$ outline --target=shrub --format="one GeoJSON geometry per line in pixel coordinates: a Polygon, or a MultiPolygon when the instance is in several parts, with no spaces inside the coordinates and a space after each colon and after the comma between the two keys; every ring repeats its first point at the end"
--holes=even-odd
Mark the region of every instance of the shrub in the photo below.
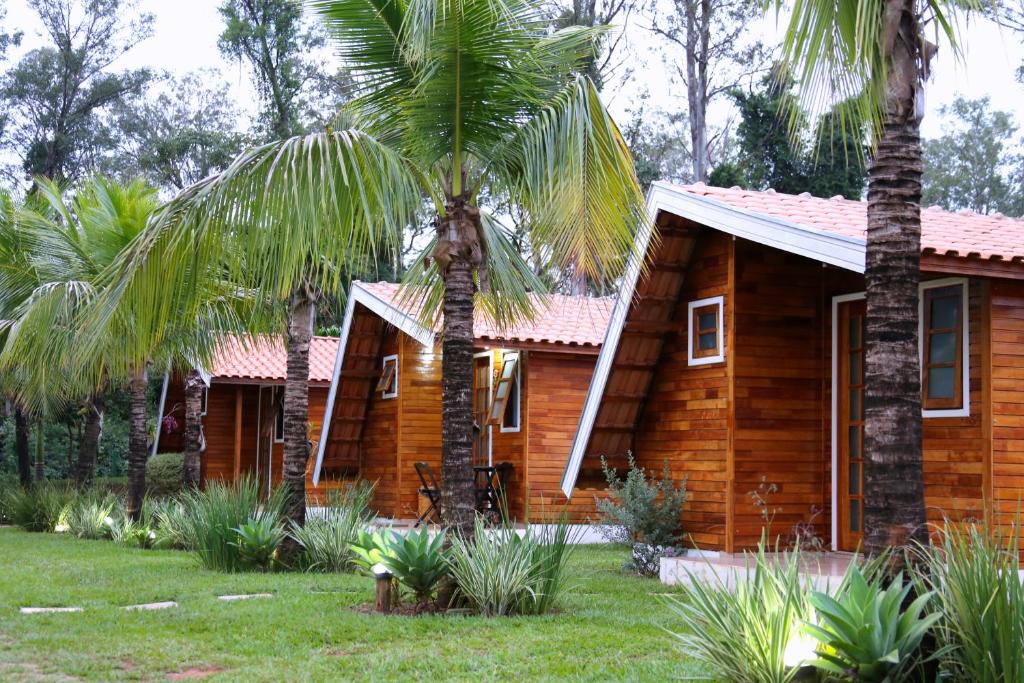
{"type": "Polygon", "coordinates": [[[266,571],[270,569],[275,559],[278,547],[286,535],[282,527],[280,519],[264,515],[259,517],[252,518],[246,523],[235,529],[237,536],[236,540],[231,543],[238,551],[242,564],[247,567],[255,568],[261,571],[266,571]]]}
{"type": "Polygon", "coordinates": [[[799,643],[802,623],[811,612],[799,580],[799,552],[785,553],[776,560],[767,558],[763,541],[750,567],[736,576],[733,587],[716,571],[713,581],[690,573],[679,597],[667,597],[669,606],[682,620],[685,630],[675,634],[687,655],[707,666],[715,678],[740,683],[787,683],[794,679],[802,662],[792,643],[799,643]]]}
{"type": "Polygon", "coordinates": [[[445,548],[445,533],[438,533],[432,539],[428,529],[425,527],[418,531],[410,531],[403,535],[394,535],[390,541],[390,552],[382,555],[382,562],[401,585],[412,591],[419,605],[423,605],[429,602],[439,581],[448,573],[448,560],[449,550],[445,548]]]}
{"type": "Polygon", "coordinates": [[[934,548],[919,548],[915,579],[920,586],[936,594],[929,608],[941,616],[935,628],[944,668],[954,680],[983,682],[1022,681],[1024,676],[1024,591],[1019,574],[1020,568],[1017,529],[1008,538],[984,525],[971,524],[962,526],[947,519],[941,541],[934,548]]]}
{"type": "Polygon", "coordinates": [[[904,609],[902,608],[914,584],[904,583],[902,573],[895,576],[885,588],[881,571],[867,577],[855,563],[851,563],[834,598],[822,592],[812,592],[808,599],[815,611],[817,624],[806,624],[807,632],[821,643],[817,658],[810,663],[831,675],[853,680],[878,683],[909,680],[913,671],[924,661],[921,652],[921,642],[931,627],[941,616],[937,613],[921,616],[933,593],[922,593],[904,609]]]}
{"type": "Polygon", "coordinates": [[[167,498],[155,500],[147,498],[144,502],[144,517],[155,530],[158,539],[157,546],[190,550],[188,530],[188,518],[185,507],[181,501],[173,498],[167,498]]]}
{"type": "Polygon", "coordinates": [[[204,489],[184,492],[181,501],[184,511],[182,519],[182,532],[187,546],[195,552],[202,566],[209,569],[234,572],[248,568],[237,544],[239,534],[238,529],[254,520],[258,522],[268,520],[273,524],[279,524],[283,516],[284,500],[283,489],[276,489],[267,500],[261,500],[261,488],[257,480],[250,477],[243,477],[231,482],[216,481],[208,483],[204,489]]]}
{"type": "Polygon", "coordinates": [[[145,521],[135,522],[127,517],[119,521],[115,521],[111,527],[112,538],[116,543],[147,549],[161,546],[161,540],[152,526],[145,521]]]}
{"type": "Polygon", "coordinates": [[[368,504],[373,492],[373,485],[364,486],[361,482],[342,493],[331,493],[321,516],[308,516],[305,525],[301,527],[293,524],[289,533],[303,548],[297,559],[299,567],[309,571],[335,572],[346,571],[354,566],[352,545],[357,539],[357,533],[369,520],[368,504]]]}
{"type": "Polygon", "coordinates": [[[61,514],[68,505],[77,495],[71,484],[40,482],[25,488],[18,487],[10,489],[7,493],[5,506],[12,522],[29,532],[42,532],[53,531],[59,522],[61,514]]]}
{"type": "Polygon", "coordinates": [[[581,532],[573,534],[567,515],[563,513],[557,519],[551,520],[536,530],[533,525],[527,524],[525,535],[533,543],[533,571],[531,584],[534,598],[533,614],[546,614],[553,608],[566,588],[565,577],[565,570],[568,560],[581,532]]]}
{"type": "Polygon", "coordinates": [[[658,572],[659,558],[665,548],[674,546],[680,542],[682,534],[681,511],[687,497],[685,479],[677,485],[672,479],[669,463],[665,461],[661,478],[647,477],[644,468],[637,466],[631,453],[628,458],[629,469],[624,480],[602,457],[602,469],[608,483],[609,497],[595,499],[600,516],[601,532],[609,541],[633,544],[633,556],[627,567],[645,575],[652,575],[658,572]]]}
{"type": "Polygon", "coordinates": [[[176,495],[181,492],[183,487],[184,466],[183,453],[158,453],[149,458],[146,464],[146,479],[147,495],[153,497],[163,497],[176,495]]]}
{"type": "Polygon", "coordinates": [[[366,531],[361,529],[356,532],[356,540],[350,545],[354,564],[365,573],[369,575],[373,575],[373,568],[378,564],[383,563],[384,558],[392,553],[392,541],[395,533],[389,529],[379,529],[372,531],[366,531]]]}
{"type": "Polygon", "coordinates": [[[69,533],[79,538],[92,539],[99,539],[110,538],[115,516],[120,516],[119,507],[119,500],[111,494],[93,491],[78,495],[64,507],[55,530],[69,533]]]}

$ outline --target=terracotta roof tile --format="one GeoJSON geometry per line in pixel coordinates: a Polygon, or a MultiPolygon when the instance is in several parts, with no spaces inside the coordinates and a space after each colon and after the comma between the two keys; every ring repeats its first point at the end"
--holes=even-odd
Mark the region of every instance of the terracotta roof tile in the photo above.
{"type": "MultiPolygon", "coordinates": [[[[698,184],[679,186],[684,191],[709,198],[736,208],[784,220],[809,229],[863,239],[866,231],[866,202],[849,200],[838,197],[827,199],[813,197],[807,194],[795,195],[782,194],[774,191],[750,191],[737,188],[719,188],[698,184]]],[[[1024,220],[1005,217],[999,214],[983,215],[967,211],[951,212],[935,207],[922,209],[922,252],[943,255],[1007,260],[1024,260],[1024,220]]]]}
{"type": "MultiPolygon", "coordinates": [[[[221,380],[242,379],[247,380],[284,381],[286,377],[286,354],[282,337],[268,336],[249,340],[247,344],[239,337],[227,337],[221,344],[213,360],[211,372],[213,377],[221,380]]],[[[338,338],[334,337],[317,336],[313,338],[310,348],[310,382],[331,382],[335,360],[338,346],[338,338]]]]}
{"type": "MultiPolygon", "coordinates": [[[[482,315],[478,313],[474,325],[477,341],[496,341],[544,343],[594,347],[600,346],[603,341],[614,304],[614,297],[601,297],[568,296],[554,294],[546,297],[546,306],[537,295],[536,315],[532,321],[525,321],[502,333],[482,315]]],[[[419,316],[418,306],[400,300],[398,284],[379,282],[375,283],[359,283],[363,288],[414,318],[419,316]]]]}

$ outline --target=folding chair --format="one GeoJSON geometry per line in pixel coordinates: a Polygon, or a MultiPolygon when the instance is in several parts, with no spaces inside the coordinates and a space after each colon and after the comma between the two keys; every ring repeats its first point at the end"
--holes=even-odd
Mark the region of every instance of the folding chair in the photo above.
{"type": "Polygon", "coordinates": [[[415,529],[430,516],[432,512],[439,512],[440,489],[432,469],[427,463],[417,461],[414,465],[422,486],[419,490],[420,495],[426,496],[430,504],[423,514],[420,515],[414,526],[415,529]]]}

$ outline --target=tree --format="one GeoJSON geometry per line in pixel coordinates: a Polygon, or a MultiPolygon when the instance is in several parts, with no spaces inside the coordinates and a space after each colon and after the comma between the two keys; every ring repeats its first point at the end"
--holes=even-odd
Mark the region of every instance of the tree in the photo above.
{"type": "Polygon", "coordinates": [[[954,2],[905,0],[857,0],[837,10],[834,2],[815,0],[798,5],[790,18],[782,46],[783,57],[800,87],[801,100],[810,103],[849,101],[853,103],[839,121],[849,136],[855,122],[866,122],[873,135],[868,184],[866,267],[865,397],[864,546],[870,554],[916,541],[928,543],[924,501],[918,323],[918,288],[920,280],[921,186],[922,164],[919,126],[923,109],[923,89],[936,48],[925,36],[924,26],[930,22],[956,48],[958,36],[950,19],[959,6],[954,2]]]}
{"type": "Polygon", "coordinates": [[[632,118],[622,131],[633,157],[638,180],[644,192],[657,180],[667,180],[686,183],[690,177],[688,168],[690,161],[688,148],[684,141],[688,134],[688,121],[685,113],[666,114],[658,111],[651,111],[642,106],[633,113],[632,118]]]}
{"type": "Polygon", "coordinates": [[[169,78],[157,84],[165,89],[142,100],[121,101],[114,109],[119,134],[117,155],[103,165],[111,172],[123,177],[143,176],[157,187],[166,190],[179,191],[224,168],[242,150],[246,137],[237,130],[239,114],[219,73],[210,69],[175,78],[169,78]]]}
{"type": "Polygon", "coordinates": [[[556,3],[553,26],[557,29],[573,26],[602,29],[596,37],[597,44],[593,53],[586,58],[581,71],[588,76],[599,90],[603,88],[606,74],[615,67],[613,60],[625,37],[625,27],[631,15],[638,5],[637,0],[571,0],[571,3],[556,3]],[[610,31],[613,26],[617,26],[615,32],[610,31]]]}
{"type": "Polygon", "coordinates": [[[650,29],[684,54],[684,59],[681,65],[667,58],[686,87],[693,181],[706,182],[712,167],[711,152],[714,142],[709,135],[707,112],[713,100],[734,88],[746,77],[764,70],[765,52],[759,43],[745,44],[742,39],[750,32],[751,24],[760,14],[758,3],[741,0],[672,0],[669,11],[663,15],[656,11],[650,29]]]}
{"type": "Polygon", "coordinates": [[[923,202],[928,205],[938,205],[948,210],[966,209],[985,214],[997,212],[1018,217],[1024,210],[1024,190],[1021,186],[1020,170],[1023,159],[1016,150],[1019,146],[1015,138],[1018,129],[1010,112],[991,111],[989,99],[967,100],[959,97],[939,111],[949,122],[944,135],[924,142],[923,202]]]}
{"type": "Polygon", "coordinates": [[[151,15],[137,13],[133,21],[126,23],[123,18],[133,11],[135,3],[131,0],[28,0],[38,15],[52,44],[29,52],[6,74],[0,87],[0,97],[11,119],[0,142],[0,149],[20,158],[25,178],[39,175],[61,181],[74,180],[115,144],[102,115],[125,97],[139,92],[151,75],[146,69],[114,71],[111,67],[116,60],[150,34],[151,15]]]}

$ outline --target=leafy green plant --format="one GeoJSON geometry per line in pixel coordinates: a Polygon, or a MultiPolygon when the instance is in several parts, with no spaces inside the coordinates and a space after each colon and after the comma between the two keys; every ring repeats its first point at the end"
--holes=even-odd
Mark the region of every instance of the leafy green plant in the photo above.
{"type": "Polygon", "coordinates": [[[5,508],[13,523],[29,532],[44,532],[53,531],[60,521],[61,512],[77,497],[77,492],[70,484],[62,483],[38,482],[26,488],[15,487],[8,490],[5,508]]]}
{"type": "Polygon", "coordinates": [[[939,613],[923,614],[933,594],[929,592],[919,595],[904,609],[904,605],[914,584],[904,582],[902,573],[897,574],[884,588],[882,571],[868,576],[852,561],[834,598],[823,592],[814,591],[807,597],[815,612],[816,622],[805,624],[806,632],[821,643],[816,659],[810,663],[831,675],[848,680],[882,683],[907,680],[916,667],[925,661],[921,651],[921,641],[940,617],[939,613]]]}
{"type": "Polygon", "coordinates": [[[489,530],[484,519],[478,515],[475,521],[474,536],[469,540],[456,537],[453,542],[450,562],[452,575],[460,591],[477,611],[484,616],[498,616],[518,614],[532,611],[529,604],[535,601],[532,584],[534,564],[533,548],[518,535],[515,530],[505,525],[489,530]]]}
{"type": "Polygon", "coordinates": [[[915,580],[924,590],[934,591],[935,598],[928,607],[940,618],[935,627],[936,638],[943,652],[942,667],[954,680],[984,683],[1005,683],[1024,680],[1024,594],[1019,572],[1021,568],[1018,550],[1019,524],[1007,536],[985,525],[957,523],[947,519],[941,539],[934,547],[917,549],[915,580]]]}
{"type": "Polygon", "coordinates": [[[389,553],[382,554],[381,562],[390,571],[400,584],[413,592],[418,604],[422,605],[430,601],[438,583],[448,572],[448,562],[449,550],[445,548],[445,535],[442,531],[431,538],[429,530],[425,527],[417,531],[410,531],[403,535],[393,535],[389,542],[389,553]]]}
{"type": "Polygon", "coordinates": [[[96,492],[91,492],[77,497],[66,505],[62,511],[58,523],[54,528],[74,535],[79,538],[98,539],[110,538],[113,517],[120,514],[118,510],[119,502],[117,498],[111,494],[103,494],[96,492]]]}
{"type": "Polygon", "coordinates": [[[182,502],[173,498],[153,499],[147,498],[144,502],[143,515],[150,525],[155,528],[158,539],[157,546],[188,550],[192,549],[189,544],[188,523],[186,509],[182,502]]]}
{"type": "Polygon", "coordinates": [[[353,554],[353,560],[356,566],[365,573],[372,575],[374,566],[383,563],[384,559],[392,553],[392,543],[394,532],[388,528],[382,528],[371,531],[361,529],[357,531],[355,540],[350,547],[353,554]]]}
{"type": "Polygon", "coordinates": [[[288,533],[303,547],[297,559],[298,566],[308,571],[337,572],[351,570],[355,565],[352,545],[357,539],[358,531],[370,521],[369,503],[372,497],[373,485],[361,481],[343,492],[332,492],[328,494],[327,504],[321,514],[307,516],[305,526],[291,525],[288,533]]]}
{"type": "Polygon", "coordinates": [[[553,608],[566,588],[566,566],[581,532],[573,532],[567,513],[563,512],[554,519],[550,519],[540,525],[527,524],[524,535],[529,540],[532,547],[532,561],[531,588],[534,601],[531,612],[535,614],[546,614],[553,608]]]}
{"type": "Polygon", "coordinates": [[[165,544],[151,525],[144,521],[136,522],[127,517],[114,522],[110,525],[111,536],[114,541],[121,544],[147,549],[159,547],[165,544]]]}
{"type": "Polygon", "coordinates": [[[149,458],[146,463],[146,482],[147,496],[156,498],[170,496],[180,493],[183,487],[184,467],[184,456],[180,453],[159,453],[149,458]]]}
{"type": "Polygon", "coordinates": [[[730,576],[711,569],[711,578],[688,572],[688,580],[682,584],[680,597],[666,597],[671,610],[680,617],[685,629],[675,634],[687,655],[708,667],[715,678],[740,683],[788,683],[797,675],[802,661],[792,644],[800,642],[801,625],[810,615],[810,608],[799,580],[799,552],[777,554],[770,559],[763,541],[751,564],[730,576]]]}
{"type": "Polygon", "coordinates": [[[243,564],[265,571],[270,569],[275,559],[278,547],[286,535],[279,520],[268,516],[262,516],[257,518],[252,518],[246,523],[235,529],[237,540],[233,541],[232,545],[237,548],[243,564]]]}
{"type": "Polygon", "coordinates": [[[595,499],[600,516],[600,531],[609,541],[633,545],[633,557],[627,567],[645,575],[657,574],[659,557],[664,548],[672,547],[680,542],[682,535],[681,511],[687,499],[686,479],[676,485],[666,459],[661,477],[648,476],[644,468],[637,465],[633,455],[628,454],[629,469],[623,480],[605,458],[601,459],[602,469],[608,484],[609,496],[595,499]]]}

